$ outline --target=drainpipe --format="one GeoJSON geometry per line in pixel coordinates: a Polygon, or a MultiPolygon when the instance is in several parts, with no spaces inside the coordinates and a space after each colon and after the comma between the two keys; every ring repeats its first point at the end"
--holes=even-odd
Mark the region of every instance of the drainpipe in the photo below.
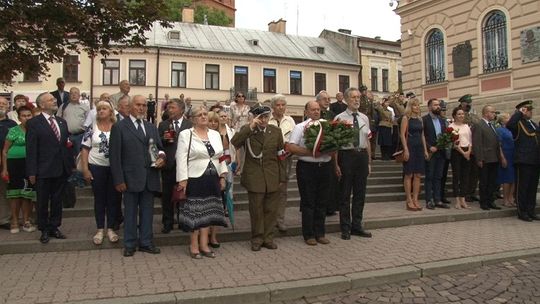
{"type": "Polygon", "coordinates": [[[95,56],[91,56],[91,60],[90,79],[90,91],[89,93],[90,107],[92,110],[94,102],[93,101],[93,92],[94,86],[93,82],[94,72],[94,62],[95,56]]]}

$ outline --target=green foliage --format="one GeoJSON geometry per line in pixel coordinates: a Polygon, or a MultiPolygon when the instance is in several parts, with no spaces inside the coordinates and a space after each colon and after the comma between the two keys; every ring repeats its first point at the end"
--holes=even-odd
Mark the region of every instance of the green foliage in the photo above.
{"type": "Polygon", "coordinates": [[[165,16],[164,19],[171,21],[182,21],[182,18],[181,11],[184,7],[188,7],[191,6],[192,2],[191,0],[166,0],[165,2],[167,7],[167,11],[165,16]]]}
{"type": "Polygon", "coordinates": [[[195,23],[204,24],[204,17],[206,14],[208,23],[210,25],[227,26],[232,23],[232,18],[229,18],[223,11],[213,8],[209,8],[205,6],[200,5],[195,8],[195,14],[194,18],[195,23]]]}
{"type": "MultiPolygon", "coordinates": [[[[64,57],[72,52],[79,52],[84,51],[93,56],[99,54],[106,56],[111,52],[115,53],[120,45],[125,46],[140,46],[145,44],[144,32],[150,29],[154,21],[162,19],[167,11],[165,0],[13,0],[0,1],[0,11],[3,15],[0,19],[0,75],[2,83],[10,83],[12,78],[20,73],[28,72],[40,75],[46,75],[48,71],[48,64],[61,61],[64,57]]],[[[167,26],[167,22],[160,21],[161,25],[167,26]]]]}

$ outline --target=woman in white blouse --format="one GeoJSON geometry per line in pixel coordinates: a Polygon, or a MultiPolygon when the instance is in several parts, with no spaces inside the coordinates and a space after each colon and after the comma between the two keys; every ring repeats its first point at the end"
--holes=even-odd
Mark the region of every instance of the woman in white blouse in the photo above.
{"type": "Polygon", "coordinates": [[[210,226],[227,226],[225,219],[221,195],[221,191],[225,188],[225,180],[227,173],[227,166],[225,161],[219,161],[223,154],[223,147],[220,135],[217,131],[208,128],[208,113],[205,107],[198,107],[193,109],[192,119],[193,128],[182,131],[179,136],[176,156],[177,164],[177,177],[178,187],[185,191],[187,198],[184,206],[180,208],[179,225],[185,232],[191,232],[190,256],[195,259],[200,259],[204,256],[214,258],[215,254],[209,248],[209,242],[208,235],[210,226]]]}
{"type": "Polygon", "coordinates": [[[472,134],[470,127],[465,122],[465,113],[463,109],[458,107],[453,110],[452,115],[454,122],[448,126],[458,131],[459,137],[458,139],[454,144],[451,155],[452,174],[453,186],[453,191],[456,198],[455,209],[470,208],[465,200],[465,196],[467,193],[467,186],[469,183],[469,179],[471,168],[472,134]]]}

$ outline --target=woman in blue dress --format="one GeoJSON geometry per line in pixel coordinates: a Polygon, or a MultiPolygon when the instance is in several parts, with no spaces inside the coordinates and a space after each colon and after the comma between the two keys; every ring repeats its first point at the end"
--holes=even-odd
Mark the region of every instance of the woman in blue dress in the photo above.
{"type": "Polygon", "coordinates": [[[503,153],[507,161],[506,169],[499,165],[497,183],[503,187],[503,205],[507,207],[515,207],[516,205],[514,199],[515,182],[514,163],[514,143],[511,131],[506,128],[506,124],[511,116],[507,113],[501,113],[497,119],[499,126],[496,130],[500,140],[503,153]]]}
{"type": "Polygon", "coordinates": [[[420,189],[420,181],[421,177],[425,172],[425,161],[429,156],[426,146],[420,109],[420,103],[418,99],[414,98],[408,102],[400,127],[400,133],[401,143],[407,143],[403,145],[404,161],[403,165],[404,181],[404,187],[406,195],[406,209],[410,211],[418,211],[423,210],[418,201],[420,189]]]}

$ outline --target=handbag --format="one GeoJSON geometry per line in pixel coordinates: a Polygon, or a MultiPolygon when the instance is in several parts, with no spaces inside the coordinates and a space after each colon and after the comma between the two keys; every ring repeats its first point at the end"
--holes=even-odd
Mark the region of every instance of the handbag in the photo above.
{"type": "MultiPolygon", "coordinates": [[[[400,163],[401,163],[405,162],[403,144],[400,139],[398,146],[399,151],[398,149],[397,151],[391,155],[394,157],[395,162],[400,163]],[[401,149],[399,149],[399,146],[401,146],[401,149]]],[[[405,134],[406,141],[408,137],[408,123],[405,134]]]]}
{"type": "MultiPolygon", "coordinates": [[[[184,188],[177,186],[179,187],[173,187],[173,189],[171,197],[171,203],[175,206],[182,207],[187,199],[186,192],[184,188]]],[[[190,138],[188,147],[187,162],[187,166],[189,163],[189,156],[191,148],[192,137],[192,133],[190,131],[190,138]]]]}

